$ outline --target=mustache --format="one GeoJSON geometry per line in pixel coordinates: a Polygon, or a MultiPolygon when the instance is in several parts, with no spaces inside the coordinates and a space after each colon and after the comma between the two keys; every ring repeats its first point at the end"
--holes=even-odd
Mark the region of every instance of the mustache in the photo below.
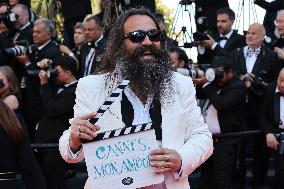
{"type": "Polygon", "coordinates": [[[151,55],[155,57],[156,58],[160,58],[161,56],[161,50],[156,48],[152,46],[142,46],[140,47],[139,47],[136,49],[135,50],[133,53],[133,57],[135,57],[135,58],[143,55],[146,54],[146,53],[151,55]]]}

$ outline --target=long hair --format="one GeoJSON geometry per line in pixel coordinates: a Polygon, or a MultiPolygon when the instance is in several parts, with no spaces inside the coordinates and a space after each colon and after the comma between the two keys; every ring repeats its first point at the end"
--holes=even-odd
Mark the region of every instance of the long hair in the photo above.
{"type": "Polygon", "coordinates": [[[2,127],[10,140],[14,143],[17,144],[21,142],[23,135],[23,130],[14,112],[2,101],[0,101],[0,127],[2,127]]]}
{"type": "MultiPolygon", "coordinates": [[[[116,20],[110,29],[108,38],[107,42],[106,51],[103,57],[102,62],[95,71],[95,73],[98,73],[113,72],[116,66],[116,61],[118,57],[122,56],[124,55],[119,54],[121,49],[125,34],[124,31],[124,24],[129,17],[135,15],[145,15],[150,17],[155,23],[158,30],[161,31],[161,30],[155,18],[148,9],[142,8],[131,8],[122,13],[116,20]]],[[[164,36],[162,36],[161,45],[163,49],[165,47],[165,43],[164,36]]]]}
{"type": "MultiPolygon", "coordinates": [[[[14,72],[11,67],[7,66],[0,66],[0,71],[7,79],[9,83],[9,93],[15,93],[20,94],[20,90],[18,80],[14,72]]],[[[0,100],[2,100],[7,96],[5,96],[2,94],[0,94],[0,100]]]]}

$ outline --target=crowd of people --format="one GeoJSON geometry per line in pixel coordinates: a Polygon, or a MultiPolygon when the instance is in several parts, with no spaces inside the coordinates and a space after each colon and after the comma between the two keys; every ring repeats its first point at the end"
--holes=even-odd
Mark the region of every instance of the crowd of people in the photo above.
{"type": "MultiPolygon", "coordinates": [[[[67,40],[64,44],[58,42],[53,21],[46,18],[37,19],[26,1],[0,1],[0,134],[5,156],[0,159],[0,188],[16,188],[17,174],[21,174],[28,188],[45,188],[56,189],[66,188],[65,181],[67,172],[74,173],[74,167],[67,163],[76,163],[84,158],[81,140],[93,140],[97,133],[124,127],[152,122],[160,149],[151,152],[151,166],[155,169],[155,173],[165,175],[165,181],[161,184],[144,187],[146,189],[188,189],[190,182],[187,177],[197,169],[202,175],[190,188],[203,189],[244,189],[246,184],[246,159],[249,154],[253,157],[252,168],[253,179],[251,184],[254,189],[261,189],[265,187],[268,168],[268,161],[271,156],[275,163],[275,174],[272,189],[283,189],[284,167],[284,43],[284,11],[280,2],[275,15],[275,32],[271,33],[261,23],[252,23],[244,36],[232,29],[235,19],[235,14],[226,0],[216,6],[213,13],[211,1],[188,0],[187,3],[195,3],[197,11],[196,18],[206,13],[211,27],[197,29],[205,38],[194,42],[198,52],[197,62],[193,62],[183,49],[178,46],[178,42],[166,35],[163,15],[144,8],[130,8],[120,14],[106,30],[105,23],[111,21],[104,14],[108,1],[100,0],[100,6],[103,12],[84,18],[91,13],[90,1],[78,1],[78,7],[67,0],[61,1],[67,40]],[[127,78],[130,82],[119,97],[120,100],[114,103],[97,125],[93,125],[87,120],[96,116],[96,112],[123,78],[127,78]],[[262,133],[251,137],[213,137],[221,134],[236,133],[258,129],[262,133]],[[33,151],[29,143],[59,143],[59,149],[39,148],[33,151]],[[267,35],[272,38],[271,44],[264,40],[267,35]]],[[[86,189],[91,188],[88,180],[85,185],[86,189]]],[[[264,0],[255,0],[261,6],[264,0]]]]}

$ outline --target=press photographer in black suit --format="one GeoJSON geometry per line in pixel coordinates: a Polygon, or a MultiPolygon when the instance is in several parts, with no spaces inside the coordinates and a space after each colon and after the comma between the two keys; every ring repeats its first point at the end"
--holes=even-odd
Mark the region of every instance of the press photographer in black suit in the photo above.
{"type": "MultiPolygon", "coordinates": [[[[232,57],[236,66],[237,72],[241,79],[246,85],[248,89],[247,99],[246,104],[247,116],[247,120],[249,129],[254,130],[262,129],[261,128],[257,121],[260,113],[256,110],[259,110],[261,101],[267,84],[272,82],[276,80],[279,72],[282,66],[278,58],[276,53],[272,51],[268,48],[263,45],[263,42],[265,34],[264,26],[258,23],[254,23],[249,26],[248,31],[246,36],[246,40],[247,46],[242,48],[238,49],[231,53],[231,57],[232,57]]],[[[265,143],[265,139],[263,135],[253,138],[253,151],[254,161],[253,163],[254,187],[263,187],[264,182],[266,177],[267,169],[267,159],[265,151],[266,146],[265,143]]]]}
{"type": "Polygon", "coordinates": [[[284,58],[284,38],[283,40],[284,34],[284,10],[282,10],[278,12],[277,15],[275,22],[277,30],[280,36],[280,38],[275,39],[271,44],[271,46],[273,49],[277,54],[279,59],[281,59],[283,66],[284,64],[283,62],[284,58]]]}
{"type": "Polygon", "coordinates": [[[102,57],[102,55],[105,50],[106,42],[103,33],[103,28],[101,22],[99,18],[95,16],[92,16],[85,20],[83,24],[84,24],[84,29],[85,37],[88,43],[82,46],[80,51],[79,68],[79,78],[89,75],[93,73],[95,68],[100,64],[102,57]]]}
{"type": "MultiPolygon", "coordinates": [[[[279,74],[277,81],[268,86],[264,95],[264,96],[259,113],[259,123],[263,130],[266,138],[266,144],[273,156],[275,161],[275,179],[271,188],[276,189],[284,189],[283,177],[284,179],[284,157],[279,150],[281,141],[275,137],[274,133],[284,132],[284,103],[284,69],[282,69],[279,74]]],[[[282,147],[284,144],[282,140],[282,147]]]]}
{"type": "MultiPolygon", "coordinates": [[[[54,25],[50,20],[43,18],[44,19],[39,19],[34,22],[33,33],[33,38],[35,45],[31,53],[31,54],[18,57],[18,60],[25,66],[26,70],[39,70],[38,63],[39,62],[44,59],[52,59],[60,55],[60,51],[58,45],[54,42],[50,40],[53,35],[54,31],[54,25]]],[[[36,125],[41,117],[43,111],[39,88],[39,79],[26,73],[24,79],[21,80],[22,93],[24,105],[23,106],[24,117],[28,127],[31,139],[33,138],[36,125]]]]}
{"type": "MultiPolygon", "coordinates": [[[[29,22],[28,8],[24,5],[20,4],[16,4],[12,9],[11,12],[17,15],[16,18],[15,22],[11,22],[8,20],[4,21],[9,23],[10,26],[6,32],[2,32],[0,35],[0,48],[2,52],[0,54],[0,65],[7,65],[11,66],[18,77],[19,79],[22,77],[24,68],[23,67],[16,59],[18,57],[14,54],[9,54],[3,51],[8,48],[12,48],[18,45],[27,46],[31,44],[33,44],[32,32],[33,28],[33,24],[29,22]]],[[[18,53],[21,54],[23,53],[18,53]]]]}
{"type": "MultiPolygon", "coordinates": [[[[77,84],[76,76],[77,68],[77,64],[75,60],[67,55],[60,56],[52,61],[53,64],[57,71],[57,75],[55,78],[56,86],[54,87],[47,77],[47,71],[41,70],[39,74],[40,82],[41,97],[43,105],[43,115],[40,120],[36,131],[35,140],[36,143],[57,143],[64,130],[68,129],[69,125],[69,119],[73,117],[73,107],[75,103],[75,91],[77,84]]],[[[46,180],[48,188],[53,189],[66,189],[64,180],[66,163],[61,157],[58,151],[42,149],[38,149],[37,156],[38,154],[38,159],[46,180]]]]}
{"type": "Polygon", "coordinates": [[[209,35],[208,33],[209,40],[200,41],[199,43],[198,52],[198,63],[203,64],[210,64],[214,57],[215,56],[219,54],[224,54],[224,51],[229,52],[246,45],[245,44],[245,37],[237,33],[237,31],[233,30],[232,27],[234,23],[235,17],[235,13],[231,9],[227,7],[228,8],[224,8],[217,10],[216,15],[217,13],[217,29],[218,33],[213,34],[209,35]]]}
{"type": "MultiPolygon", "coordinates": [[[[237,77],[232,60],[229,57],[219,56],[213,60],[212,64],[206,73],[208,78],[209,69],[214,70],[215,75],[215,79],[209,83],[204,77],[192,80],[198,85],[198,97],[206,99],[205,104],[202,109],[202,113],[208,126],[210,131],[214,134],[237,132],[245,130],[247,126],[246,122],[244,109],[246,93],[246,88],[242,81],[237,77]]],[[[213,154],[203,167],[202,188],[206,187],[220,189],[233,189],[233,181],[234,169],[233,169],[236,160],[237,148],[241,141],[239,138],[223,138],[214,140],[214,150],[213,154]]]]}

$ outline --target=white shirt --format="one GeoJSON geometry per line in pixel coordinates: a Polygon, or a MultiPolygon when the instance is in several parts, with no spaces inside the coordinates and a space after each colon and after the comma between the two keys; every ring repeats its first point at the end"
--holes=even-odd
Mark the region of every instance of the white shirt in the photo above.
{"type": "MultiPolygon", "coordinates": [[[[258,55],[254,54],[251,56],[247,56],[248,50],[249,47],[247,46],[245,46],[243,50],[244,55],[246,63],[246,68],[248,73],[251,73],[255,64],[257,57],[257,56],[258,55]]],[[[257,48],[260,49],[260,48],[261,47],[257,48]]]]}
{"type": "Polygon", "coordinates": [[[39,51],[43,49],[51,40],[48,41],[44,44],[38,47],[38,49],[39,51]]]}
{"type": "Polygon", "coordinates": [[[227,40],[223,40],[225,39],[219,41],[218,43],[216,41],[212,46],[211,49],[214,50],[217,45],[218,44],[223,48],[224,48],[228,40],[230,38],[233,33],[233,30],[232,30],[224,36],[221,34],[220,33],[220,37],[226,37],[227,39],[227,40]]]}
{"type": "MultiPolygon", "coordinates": [[[[91,70],[93,62],[93,60],[95,56],[95,49],[93,48],[91,48],[86,58],[85,65],[84,77],[85,76],[89,75],[91,74],[91,70]]],[[[98,42],[103,38],[103,35],[101,35],[97,41],[96,39],[95,46],[97,47],[98,42]]]]}
{"type": "MultiPolygon", "coordinates": [[[[280,96],[280,115],[281,125],[280,123],[279,128],[284,129],[284,97],[282,96],[280,96]]],[[[280,92],[277,86],[275,92],[275,93],[280,92]]]]}

